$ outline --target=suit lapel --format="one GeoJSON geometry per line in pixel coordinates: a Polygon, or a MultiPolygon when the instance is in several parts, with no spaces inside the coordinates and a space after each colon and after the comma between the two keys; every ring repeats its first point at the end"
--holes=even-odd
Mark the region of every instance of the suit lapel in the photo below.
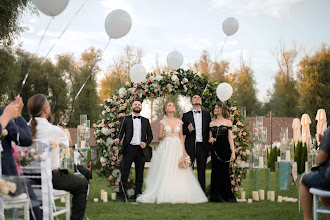
{"type": "Polygon", "coordinates": [[[193,110],[192,109],[190,113],[191,117],[191,122],[193,125],[195,129],[194,113],[193,110]]]}
{"type": "Polygon", "coordinates": [[[143,137],[145,136],[143,133],[144,130],[145,132],[144,125],[144,119],[145,118],[141,117],[141,141],[144,141],[143,137]]]}

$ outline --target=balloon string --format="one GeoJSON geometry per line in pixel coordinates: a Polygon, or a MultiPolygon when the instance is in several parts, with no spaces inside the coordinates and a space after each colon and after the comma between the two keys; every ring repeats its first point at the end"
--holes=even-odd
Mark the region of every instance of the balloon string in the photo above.
{"type": "MultiPolygon", "coordinates": [[[[90,74],[88,76],[86,80],[76,95],[74,99],[75,100],[76,100],[85,86],[85,85],[93,73],[93,72],[96,67],[96,61],[92,69],[90,74]]],[[[100,56],[101,57],[102,57],[109,44],[111,40],[111,38],[109,38],[108,42],[102,52],[100,56]]]]}
{"type": "Polygon", "coordinates": [[[228,37],[227,35],[225,39],[225,40],[222,46],[220,53],[220,57],[222,57],[222,52],[225,44],[228,37]]]}
{"type": "MultiPolygon", "coordinates": [[[[45,57],[42,58],[41,63],[44,61],[55,46],[56,44],[60,39],[64,33],[70,25],[71,24],[73,20],[80,11],[85,4],[88,0],[85,0],[85,1],[77,11],[68,24],[62,32],[58,38],[49,50],[45,56],[45,57]]],[[[18,95],[19,97],[27,80],[30,72],[35,61],[33,62],[32,62],[29,68],[27,73],[26,74],[22,83],[22,85],[19,93],[18,95]]],[[[36,53],[38,52],[39,48],[47,30],[52,20],[53,19],[51,19],[47,26],[47,27],[41,39],[37,48],[36,53]]]]}
{"type": "Polygon", "coordinates": [[[80,7],[74,15],[68,24],[64,29],[55,42],[49,50],[45,56],[42,61],[47,57],[57,43],[68,28],[71,24],[73,20],[83,7],[86,3],[89,0],[85,0],[85,1],[80,7]]]}
{"type": "MultiPolygon", "coordinates": [[[[38,53],[40,46],[43,40],[46,33],[47,32],[50,25],[53,19],[54,18],[51,18],[48,23],[46,28],[40,40],[35,53],[36,54],[38,53]]],[[[19,97],[21,93],[28,77],[31,69],[34,63],[35,62],[32,62],[22,82],[21,88],[18,94],[19,97]]]]}

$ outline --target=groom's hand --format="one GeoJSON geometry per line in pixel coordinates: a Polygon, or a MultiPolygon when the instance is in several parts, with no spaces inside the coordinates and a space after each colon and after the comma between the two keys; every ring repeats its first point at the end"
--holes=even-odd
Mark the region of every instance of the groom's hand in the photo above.
{"type": "Polygon", "coordinates": [[[140,145],[143,150],[146,146],[146,143],[144,142],[140,142],[140,145]]]}
{"type": "Polygon", "coordinates": [[[116,145],[118,145],[120,141],[117,137],[115,140],[114,140],[116,145]]]}
{"type": "Polygon", "coordinates": [[[189,131],[191,132],[195,129],[194,128],[192,124],[191,122],[188,126],[189,131]]]}

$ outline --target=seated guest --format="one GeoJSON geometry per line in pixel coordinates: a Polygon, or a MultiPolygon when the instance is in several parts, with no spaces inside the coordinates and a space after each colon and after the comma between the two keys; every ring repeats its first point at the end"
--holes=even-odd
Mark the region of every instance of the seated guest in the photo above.
{"type": "Polygon", "coordinates": [[[76,175],[69,173],[69,171],[65,169],[60,169],[60,161],[59,148],[69,148],[69,141],[68,137],[62,128],[52,125],[49,121],[52,117],[50,106],[45,95],[41,94],[38,94],[31,97],[28,102],[28,111],[31,117],[30,126],[33,139],[44,140],[50,141],[54,143],[58,143],[58,146],[52,146],[49,154],[51,159],[51,166],[53,179],[52,180],[54,189],[64,190],[69,191],[72,195],[72,214],[71,219],[83,220],[86,207],[86,199],[88,184],[87,180],[76,175]]]}
{"type": "MultiPolygon", "coordinates": [[[[2,174],[10,176],[18,176],[16,164],[13,156],[12,141],[16,144],[20,146],[31,146],[32,142],[31,132],[25,120],[21,115],[24,104],[21,97],[16,97],[14,101],[7,106],[4,110],[0,109],[0,128],[2,134],[1,143],[3,150],[1,153],[1,158],[2,174]],[[2,133],[5,128],[7,130],[6,134],[2,133]],[[16,122],[12,119],[16,118],[16,122]]],[[[34,216],[31,212],[30,217],[32,219],[42,219],[41,213],[37,199],[29,183],[26,181],[23,183],[26,184],[28,191],[29,197],[32,202],[34,216]]],[[[23,189],[17,189],[16,194],[20,194],[26,191],[23,189]]]]}
{"type": "Polygon", "coordinates": [[[85,156],[81,149],[75,149],[75,146],[73,146],[74,152],[74,168],[75,172],[79,171],[87,180],[89,183],[90,177],[90,170],[89,170],[81,165],[81,158],[84,158],[85,156]]]}
{"type": "MultiPolygon", "coordinates": [[[[330,149],[330,128],[329,126],[326,132],[325,131],[324,137],[320,135],[318,140],[321,142],[319,150],[316,161],[319,167],[312,169],[312,171],[308,173],[303,174],[301,179],[299,191],[300,199],[305,219],[312,219],[312,209],[313,195],[309,191],[310,188],[316,188],[324,190],[330,190],[330,159],[329,155],[330,149]]],[[[330,198],[320,198],[325,207],[330,207],[330,198]]],[[[328,215],[328,219],[330,219],[330,215],[328,215]]]]}

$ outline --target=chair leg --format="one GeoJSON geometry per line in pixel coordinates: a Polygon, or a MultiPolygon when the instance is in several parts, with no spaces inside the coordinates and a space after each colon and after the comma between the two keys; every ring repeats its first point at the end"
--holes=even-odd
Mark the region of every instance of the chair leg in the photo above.
{"type": "Polygon", "coordinates": [[[66,202],[65,206],[67,211],[66,212],[66,220],[70,220],[70,207],[71,209],[70,204],[70,195],[71,194],[67,193],[66,198],[66,202]]]}
{"type": "Polygon", "coordinates": [[[314,203],[313,212],[313,218],[314,220],[318,220],[318,214],[317,212],[318,208],[318,204],[319,200],[318,202],[319,199],[318,195],[314,194],[313,195],[313,205],[314,203]]]}
{"type": "Polygon", "coordinates": [[[30,220],[29,209],[29,202],[26,202],[24,206],[24,220],[30,220]]]}

